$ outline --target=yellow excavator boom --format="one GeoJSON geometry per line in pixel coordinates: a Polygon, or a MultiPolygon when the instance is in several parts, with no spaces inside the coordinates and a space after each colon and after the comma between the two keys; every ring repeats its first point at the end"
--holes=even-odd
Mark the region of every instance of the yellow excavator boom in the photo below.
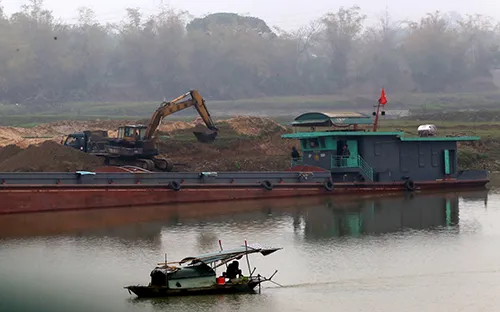
{"type": "MultiPolygon", "coordinates": [[[[192,90],[168,102],[163,102],[159,108],[154,112],[145,133],[144,139],[148,140],[151,139],[161,122],[163,118],[172,114],[190,107],[194,106],[208,128],[213,131],[217,131],[217,130],[203,99],[200,95],[197,90],[192,90]],[[190,99],[180,102],[182,100],[190,95],[190,99]]],[[[202,134],[194,132],[199,140],[202,134]]],[[[209,134],[214,138],[213,134],[209,134]]]]}

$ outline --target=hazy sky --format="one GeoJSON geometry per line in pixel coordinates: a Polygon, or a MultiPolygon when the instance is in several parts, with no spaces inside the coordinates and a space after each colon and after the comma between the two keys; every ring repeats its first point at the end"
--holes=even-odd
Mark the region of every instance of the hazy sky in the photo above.
{"type": "MultiPolygon", "coordinates": [[[[163,4],[168,4],[175,8],[189,11],[195,17],[202,16],[208,13],[223,12],[232,12],[260,17],[266,21],[271,26],[276,25],[286,29],[296,28],[311,20],[319,17],[328,11],[334,11],[341,6],[359,5],[372,22],[387,8],[395,18],[401,19],[406,18],[415,19],[428,12],[437,10],[446,11],[455,11],[462,14],[469,13],[477,13],[491,16],[500,20],[500,0],[426,0],[413,1],[403,0],[308,0],[163,0],[163,4]]],[[[114,22],[120,20],[124,15],[124,7],[139,7],[144,9],[144,13],[155,13],[162,0],[44,0],[45,6],[54,12],[56,16],[64,19],[69,22],[75,21],[77,7],[85,5],[95,10],[99,19],[106,22],[114,22]]],[[[16,0],[0,0],[5,8],[7,14],[11,14],[28,1],[16,0]]]]}

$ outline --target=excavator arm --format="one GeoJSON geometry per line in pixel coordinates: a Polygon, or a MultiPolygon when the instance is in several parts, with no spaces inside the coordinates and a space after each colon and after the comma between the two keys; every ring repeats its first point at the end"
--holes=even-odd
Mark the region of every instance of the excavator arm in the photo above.
{"type": "Polygon", "coordinates": [[[194,106],[200,116],[210,131],[200,131],[194,132],[195,135],[200,142],[210,142],[214,140],[217,135],[218,131],[209,113],[204,100],[200,95],[197,90],[192,90],[168,102],[163,102],[159,108],[153,114],[145,133],[144,139],[151,139],[161,122],[163,118],[182,110],[194,106]],[[189,96],[192,98],[182,101],[181,101],[189,96]]]}

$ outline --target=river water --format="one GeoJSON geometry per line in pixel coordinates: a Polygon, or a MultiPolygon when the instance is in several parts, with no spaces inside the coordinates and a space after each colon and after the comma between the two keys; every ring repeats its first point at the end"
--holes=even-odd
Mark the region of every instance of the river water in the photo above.
{"type": "MultiPolygon", "coordinates": [[[[419,311],[498,311],[500,287],[500,189],[492,187],[488,190],[472,190],[464,192],[428,193],[379,197],[349,197],[294,199],[269,202],[246,202],[203,205],[133,208],[93,211],[0,216],[0,311],[121,311],[371,311],[419,311]],[[225,249],[242,245],[245,241],[284,248],[264,258],[259,254],[250,256],[251,267],[257,267],[257,272],[269,277],[278,268],[274,280],[284,287],[265,282],[261,294],[187,297],[156,300],[136,300],[122,286],[148,283],[150,270],[167,255],[169,260],[179,260],[187,256],[219,250],[219,238],[225,249]]],[[[239,265],[246,273],[247,265],[243,257],[239,265]]]]}

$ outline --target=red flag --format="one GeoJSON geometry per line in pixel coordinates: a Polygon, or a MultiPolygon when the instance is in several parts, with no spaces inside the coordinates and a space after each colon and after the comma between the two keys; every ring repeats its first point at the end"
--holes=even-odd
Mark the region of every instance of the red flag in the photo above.
{"type": "Polygon", "coordinates": [[[379,99],[379,104],[384,105],[387,103],[387,99],[386,97],[384,88],[382,88],[381,95],[379,99]]]}

